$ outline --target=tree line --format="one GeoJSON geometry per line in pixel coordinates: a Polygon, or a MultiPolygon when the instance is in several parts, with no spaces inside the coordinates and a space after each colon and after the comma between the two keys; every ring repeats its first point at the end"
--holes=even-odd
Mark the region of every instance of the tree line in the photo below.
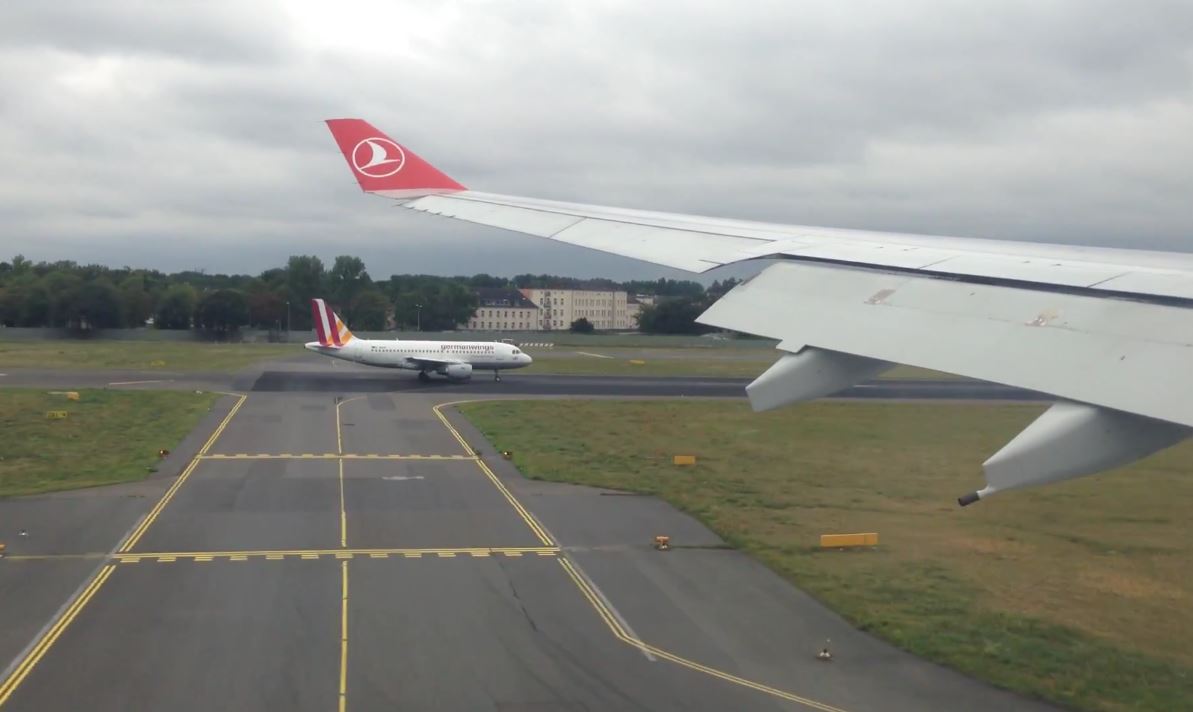
{"type": "Polygon", "coordinates": [[[0,265],[0,324],[11,327],[48,327],[81,330],[151,326],[162,329],[192,329],[223,336],[242,327],[304,330],[312,328],[310,298],[325,297],[354,330],[377,331],[386,329],[391,318],[398,329],[451,330],[471,317],[479,304],[474,289],[490,287],[621,290],[658,297],[657,303],[642,310],[641,329],[663,333],[697,333],[701,330],[694,320],[714,295],[724,292],[733,280],[715,283],[708,291],[695,281],[665,279],[621,282],[605,279],[579,279],[543,274],[521,274],[508,279],[485,274],[469,276],[393,275],[383,281],[373,280],[359,256],[337,255],[329,268],[315,255],[293,255],[283,267],[268,269],[256,276],[213,274],[195,270],[172,273],[127,267],[115,268],[64,261],[34,263],[20,255],[0,265]]]}

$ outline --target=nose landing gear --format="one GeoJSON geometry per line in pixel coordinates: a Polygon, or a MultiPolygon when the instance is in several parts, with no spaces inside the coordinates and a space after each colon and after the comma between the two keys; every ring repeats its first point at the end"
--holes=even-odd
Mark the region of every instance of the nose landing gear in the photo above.
{"type": "Polygon", "coordinates": [[[502,379],[498,370],[494,370],[494,381],[497,382],[501,382],[502,379]]]}

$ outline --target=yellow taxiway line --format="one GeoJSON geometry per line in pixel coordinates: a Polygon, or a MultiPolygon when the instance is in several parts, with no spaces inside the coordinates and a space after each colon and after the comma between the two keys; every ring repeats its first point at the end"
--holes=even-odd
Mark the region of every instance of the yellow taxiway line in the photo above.
{"type": "Polygon", "coordinates": [[[108,564],[103,567],[84,590],[47,631],[23,660],[16,667],[11,674],[0,686],[0,706],[2,706],[38,663],[83,608],[108,579],[114,569],[114,565],[108,564]]]}
{"type": "MultiPolygon", "coordinates": [[[[645,642],[628,632],[585,578],[565,556],[558,556],[558,561],[568,575],[617,639],[643,652],[695,671],[781,699],[823,712],[847,712],[840,708],[728,673],[685,658],[645,642]]],[[[534,516],[519,502],[481,458],[477,457],[475,462],[545,545],[555,552],[559,551],[558,547],[534,516]]],[[[467,442],[441,411],[442,408],[476,401],[462,400],[438,404],[432,408],[436,416],[470,455],[475,453],[467,442]]]]}
{"type": "Polygon", "coordinates": [[[238,396],[238,400],[195,456],[170,488],[166,491],[143,521],[135,529],[117,551],[125,552],[131,549],[139,540],[195,469],[201,459],[209,450],[247,399],[244,394],[232,394],[238,396]]]}
{"type": "Polygon", "coordinates": [[[525,555],[553,557],[561,553],[557,547],[461,547],[457,548],[388,548],[260,550],[157,552],[116,553],[112,558],[114,562],[125,564],[148,562],[167,563],[182,561],[212,561],[221,560],[242,561],[259,559],[272,561],[333,559],[345,561],[358,557],[374,559],[401,558],[451,558],[458,557],[481,558],[496,556],[519,557],[525,555]]]}
{"type": "Polygon", "coordinates": [[[375,453],[371,454],[341,453],[244,453],[222,454],[218,453],[200,456],[201,460],[435,460],[468,461],[478,459],[472,456],[454,455],[419,454],[393,454],[375,453]]]}
{"type": "MultiPolygon", "coordinates": [[[[554,547],[555,543],[549,533],[500,480],[485,463],[480,457],[472,458],[481,470],[528,526],[544,546],[554,547]]],[[[444,425],[467,452],[471,455],[473,451],[467,442],[441,411],[442,408],[474,401],[454,401],[435,405],[432,409],[440,421],[444,425]]]]}
{"type": "Polygon", "coordinates": [[[637,649],[681,666],[719,679],[813,709],[823,712],[847,712],[844,709],[750,680],[687,659],[647,643],[628,633],[584,578],[566,558],[558,558],[559,562],[567,574],[612,632],[617,639],[637,649]]]}
{"type": "Polygon", "coordinates": [[[338,708],[340,712],[345,712],[346,706],[348,647],[348,594],[349,590],[348,575],[348,561],[343,561],[341,565],[342,583],[341,618],[340,658],[338,708]]]}

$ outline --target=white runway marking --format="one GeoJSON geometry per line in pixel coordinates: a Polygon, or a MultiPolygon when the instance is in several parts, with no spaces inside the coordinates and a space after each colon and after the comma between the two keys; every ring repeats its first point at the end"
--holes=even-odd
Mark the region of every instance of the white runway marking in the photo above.
{"type": "Polygon", "coordinates": [[[614,358],[611,356],[594,353],[579,351],[577,351],[576,354],[590,357],[608,359],[614,358]]]}
{"type": "Polygon", "coordinates": [[[170,382],[171,379],[157,379],[153,380],[140,380],[117,382],[110,382],[106,385],[112,386],[127,385],[158,383],[170,382]]]}
{"type": "Polygon", "coordinates": [[[382,479],[389,481],[424,480],[424,476],[383,476],[382,479]]]}

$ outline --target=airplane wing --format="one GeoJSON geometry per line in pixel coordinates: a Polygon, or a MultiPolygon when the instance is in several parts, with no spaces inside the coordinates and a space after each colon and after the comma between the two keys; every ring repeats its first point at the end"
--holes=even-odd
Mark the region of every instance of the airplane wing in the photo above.
{"type": "Polygon", "coordinates": [[[338,119],[327,122],[363,191],[397,200],[404,208],[532,235],[695,272],[747,260],[770,258],[777,262],[718,301],[699,318],[705,324],[776,339],[783,356],[746,389],[757,411],[828,395],[898,364],[908,364],[1053,394],[1059,401],[983,465],[988,486],[959,499],[964,505],[1001,490],[1067,479],[1123,465],[1185,439],[1193,426],[1193,255],[861,231],[742,221],[506,196],[469,190],[362,120],[338,119]]]}

